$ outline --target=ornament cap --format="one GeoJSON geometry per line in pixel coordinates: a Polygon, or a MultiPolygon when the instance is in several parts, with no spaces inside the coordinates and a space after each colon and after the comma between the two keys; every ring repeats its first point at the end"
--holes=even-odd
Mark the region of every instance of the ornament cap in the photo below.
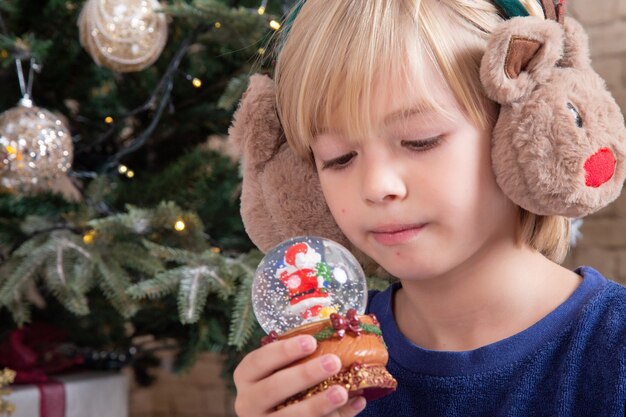
{"type": "Polygon", "coordinates": [[[30,108],[32,108],[34,104],[32,99],[31,98],[28,94],[24,94],[23,98],[20,100],[18,104],[23,107],[30,108]]]}

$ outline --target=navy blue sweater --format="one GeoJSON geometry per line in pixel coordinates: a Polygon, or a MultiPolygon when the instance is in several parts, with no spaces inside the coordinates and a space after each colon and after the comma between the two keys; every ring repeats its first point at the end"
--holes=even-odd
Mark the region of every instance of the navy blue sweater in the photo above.
{"type": "Polygon", "coordinates": [[[489,416],[524,417],[581,416],[624,417],[626,409],[626,287],[608,280],[593,268],[583,267],[575,271],[585,278],[569,299],[544,318],[529,328],[504,340],[471,351],[459,352],[433,351],[418,347],[401,334],[394,319],[391,307],[393,292],[400,286],[396,283],[383,292],[371,291],[368,313],[375,313],[379,320],[390,357],[387,368],[398,381],[398,391],[381,399],[370,402],[360,416],[382,416],[401,417],[405,416],[452,417],[489,416]]]}

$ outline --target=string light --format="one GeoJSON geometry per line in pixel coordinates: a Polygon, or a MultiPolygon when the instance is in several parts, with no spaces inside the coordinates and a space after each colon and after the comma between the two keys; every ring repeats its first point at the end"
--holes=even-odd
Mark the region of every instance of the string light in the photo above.
{"type": "Polygon", "coordinates": [[[185,230],[186,226],[184,222],[182,220],[178,220],[174,225],[175,230],[180,232],[184,230],[185,230]]]}
{"type": "Polygon", "coordinates": [[[264,47],[263,49],[262,47],[258,49],[259,56],[260,55],[264,55],[266,51],[264,47]]]}
{"type": "Polygon", "coordinates": [[[268,0],[263,0],[260,6],[257,11],[259,15],[264,15],[267,6],[268,0]]]}
{"type": "Polygon", "coordinates": [[[192,83],[195,88],[200,88],[202,85],[202,81],[198,78],[193,78],[192,83]]]}
{"type": "Polygon", "coordinates": [[[212,250],[210,251],[217,254],[221,253],[221,249],[218,247],[213,247],[209,250],[212,250]]]}
{"type": "Polygon", "coordinates": [[[108,116],[104,119],[105,123],[110,124],[113,122],[113,118],[110,116],[108,116]]]}
{"type": "Polygon", "coordinates": [[[214,26],[216,29],[220,29],[221,28],[221,24],[220,22],[216,22],[214,25],[214,26]]]}
{"type": "Polygon", "coordinates": [[[92,229],[83,235],[83,242],[88,245],[91,245],[93,242],[96,235],[96,231],[92,229]]]}
{"type": "Polygon", "coordinates": [[[275,30],[279,30],[281,26],[280,23],[275,20],[271,20],[269,24],[270,27],[275,30]]]}
{"type": "Polygon", "coordinates": [[[4,59],[8,58],[8,54],[7,50],[2,49],[4,50],[0,51],[0,57],[2,57],[4,59]]]}
{"type": "Polygon", "coordinates": [[[126,176],[129,178],[133,178],[135,174],[134,175],[134,171],[129,169],[126,173],[126,176]]]}
{"type": "Polygon", "coordinates": [[[118,168],[118,172],[121,174],[126,174],[128,170],[128,169],[129,168],[124,165],[120,165],[118,168]]]}

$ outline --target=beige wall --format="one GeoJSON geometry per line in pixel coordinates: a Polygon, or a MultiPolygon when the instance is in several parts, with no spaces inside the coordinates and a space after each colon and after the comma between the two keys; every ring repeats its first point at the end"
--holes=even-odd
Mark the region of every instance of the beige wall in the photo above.
{"type": "MultiPolygon", "coordinates": [[[[220,357],[206,353],[188,375],[174,376],[165,371],[160,372],[158,381],[151,389],[131,388],[131,417],[229,417],[234,415],[232,411],[232,400],[220,378],[220,357]]],[[[569,0],[571,14],[579,19],[587,29],[590,36],[593,64],[605,81],[623,110],[626,110],[626,0],[569,0]]],[[[571,267],[585,264],[594,266],[604,274],[626,283],[626,194],[615,203],[600,212],[585,219],[581,232],[583,236],[566,261],[566,265],[571,267]]]]}
{"type": "Polygon", "coordinates": [[[172,353],[161,353],[159,355],[163,361],[162,369],[156,372],[157,382],[148,388],[141,388],[132,381],[130,389],[130,417],[234,417],[233,404],[233,398],[220,376],[222,369],[222,357],[218,355],[209,353],[202,354],[194,367],[188,373],[178,376],[169,371],[173,358],[172,353]]]}

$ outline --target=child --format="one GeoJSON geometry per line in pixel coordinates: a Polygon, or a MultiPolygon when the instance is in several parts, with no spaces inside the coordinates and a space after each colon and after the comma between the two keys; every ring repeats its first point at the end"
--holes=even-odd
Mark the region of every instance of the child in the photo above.
{"type": "MultiPolygon", "coordinates": [[[[586,266],[571,272],[559,265],[568,251],[569,221],[566,217],[537,215],[519,207],[502,191],[492,169],[492,135],[500,107],[485,96],[479,72],[488,37],[503,20],[501,9],[486,0],[306,0],[290,29],[276,65],[276,106],[290,148],[305,161],[312,160],[331,216],[352,245],[399,280],[383,292],[370,292],[368,311],[378,317],[389,352],[388,371],[398,380],[397,392],[368,404],[358,395],[348,398],[347,390],[338,385],[299,403],[277,410],[279,403],[339,372],[341,364],[335,354],[289,366],[316,350],[315,338],[306,336],[271,343],[245,356],[233,375],[237,389],[235,408],[239,417],[266,416],[458,416],[624,416],[626,404],[626,289],[586,266]]],[[[544,17],[542,4],[533,0],[521,2],[531,15],[544,17]]],[[[577,125],[582,128],[581,113],[575,109],[577,125]]]]}

